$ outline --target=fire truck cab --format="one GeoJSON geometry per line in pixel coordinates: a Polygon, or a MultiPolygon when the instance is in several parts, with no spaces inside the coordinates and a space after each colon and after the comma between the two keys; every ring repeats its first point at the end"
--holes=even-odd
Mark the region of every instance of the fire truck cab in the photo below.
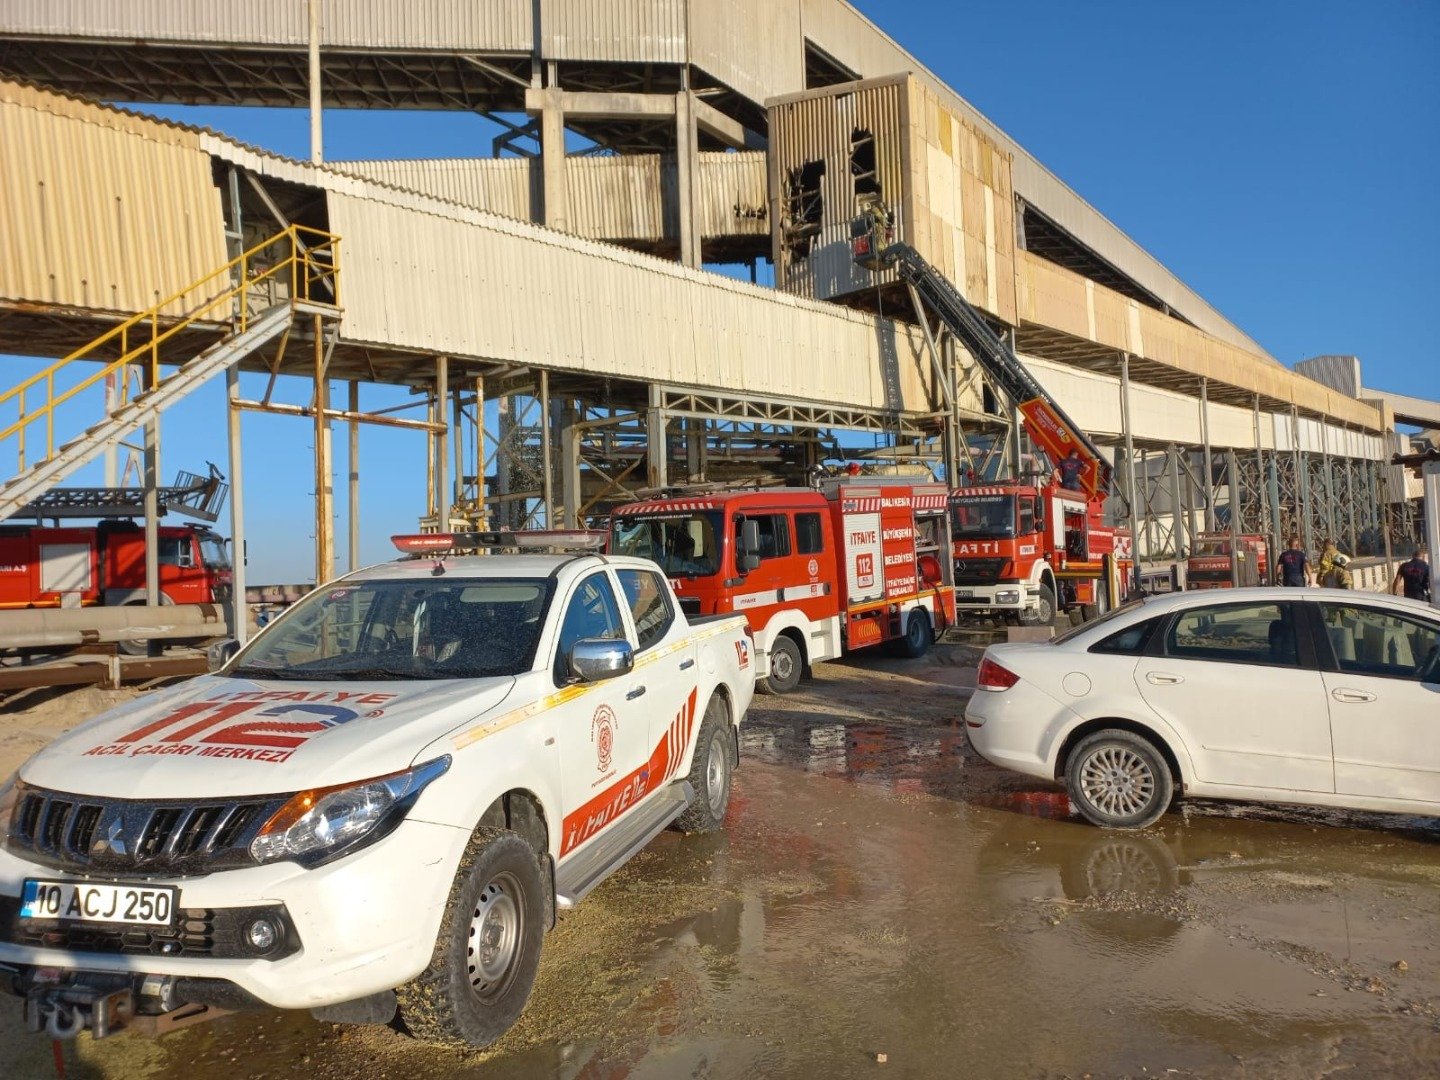
{"type": "Polygon", "coordinates": [[[893,640],[905,655],[923,655],[938,632],[954,621],[954,601],[948,552],[951,543],[944,485],[903,479],[866,477],[822,482],[819,488],[749,489],[650,499],[617,508],[612,519],[610,552],[653,559],[666,570],[687,616],[745,613],[754,632],[761,687],[777,694],[793,690],[808,667],[855,649],[893,640]]]}
{"type": "Polygon", "coordinates": [[[1130,533],[1104,524],[1103,498],[1051,482],[1041,485],[1010,483],[959,488],[950,497],[956,607],[961,614],[1002,615],[1026,625],[1052,625],[1057,612],[1079,606],[1097,612],[1111,607],[1122,594],[1132,563],[1130,533]]]}
{"type": "Polygon", "coordinates": [[[1229,588],[1237,584],[1243,588],[1270,584],[1269,547],[1267,538],[1258,534],[1202,533],[1197,536],[1186,566],[1186,590],[1229,588]]]}

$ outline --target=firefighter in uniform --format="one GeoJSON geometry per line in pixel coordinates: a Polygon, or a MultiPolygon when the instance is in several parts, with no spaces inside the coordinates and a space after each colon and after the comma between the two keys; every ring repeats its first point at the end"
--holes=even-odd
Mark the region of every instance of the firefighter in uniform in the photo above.
{"type": "Polygon", "coordinates": [[[1403,589],[1404,597],[1428,602],[1431,598],[1432,581],[1430,567],[1425,558],[1426,550],[1422,548],[1417,550],[1412,558],[1400,566],[1391,587],[1391,592],[1399,592],[1403,589]]]}
{"type": "Polygon", "coordinates": [[[1308,557],[1302,548],[1300,536],[1291,536],[1287,550],[1280,554],[1277,561],[1281,584],[1288,587],[1306,587],[1310,581],[1308,557]]]}

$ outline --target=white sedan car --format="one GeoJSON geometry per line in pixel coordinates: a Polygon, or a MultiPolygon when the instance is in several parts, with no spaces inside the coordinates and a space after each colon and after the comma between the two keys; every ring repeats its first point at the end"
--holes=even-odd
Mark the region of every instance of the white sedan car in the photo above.
{"type": "Polygon", "coordinates": [[[1075,809],[1096,825],[1141,829],[1159,818],[1177,795],[1440,816],[1440,612],[1415,601],[1356,591],[1252,588],[1175,594],[1129,604],[1050,643],[992,645],[985,654],[966,715],[968,736],[978,753],[999,766],[1065,784],[1075,809]]]}

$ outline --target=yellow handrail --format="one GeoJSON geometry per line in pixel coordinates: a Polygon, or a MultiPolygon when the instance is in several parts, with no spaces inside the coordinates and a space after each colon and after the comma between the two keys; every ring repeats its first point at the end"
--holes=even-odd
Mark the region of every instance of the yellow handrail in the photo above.
{"type": "Polygon", "coordinates": [[[26,470],[26,431],[43,417],[46,425],[44,460],[55,455],[54,410],[128,364],[147,363],[147,390],[160,383],[160,364],[178,362],[162,358],[160,346],[182,331],[224,308],[224,317],[212,321],[230,324],[232,333],[243,333],[249,327],[251,293],[263,283],[273,304],[282,301],[274,292],[277,285],[289,284],[289,299],[339,307],[339,236],[301,225],[292,225],[248,249],[208,275],[115,326],[38,373],[0,394],[0,408],[13,400],[18,404],[18,419],[0,432],[0,443],[16,435],[19,471],[26,470]],[[57,395],[54,376],[73,362],[95,362],[97,351],[118,346],[119,356],[57,395]],[[225,286],[182,316],[176,317],[162,329],[163,311],[187,297],[212,287],[218,277],[225,286]],[[45,402],[27,410],[26,393],[43,383],[45,402]]]}

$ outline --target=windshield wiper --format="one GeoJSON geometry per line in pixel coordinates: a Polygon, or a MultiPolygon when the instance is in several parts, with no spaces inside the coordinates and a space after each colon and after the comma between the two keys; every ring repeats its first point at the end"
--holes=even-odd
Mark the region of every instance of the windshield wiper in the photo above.
{"type": "Polygon", "coordinates": [[[277,680],[300,680],[313,679],[315,675],[290,668],[278,668],[254,665],[244,665],[225,673],[228,677],[277,680]]]}

